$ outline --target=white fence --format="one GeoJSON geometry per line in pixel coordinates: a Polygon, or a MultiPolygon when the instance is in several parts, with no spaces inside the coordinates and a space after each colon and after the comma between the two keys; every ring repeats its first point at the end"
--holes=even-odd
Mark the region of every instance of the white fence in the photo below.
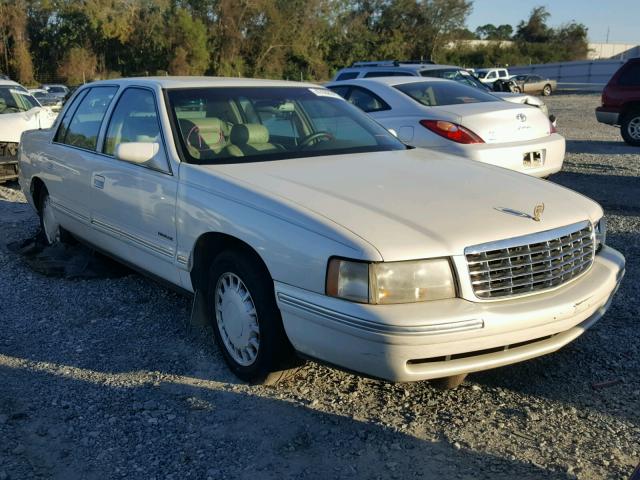
{"type": "Polygon", "coordinates": [[[511,75],[528,74],[535,74],[546,78],[555,79],[558,83],[558,89],[565,90],[601,91],[612,76],[625,61],[623,60],[595,60],[593,61],[586,61],[566,62],[509,67],[509,71],[511,75]]]}

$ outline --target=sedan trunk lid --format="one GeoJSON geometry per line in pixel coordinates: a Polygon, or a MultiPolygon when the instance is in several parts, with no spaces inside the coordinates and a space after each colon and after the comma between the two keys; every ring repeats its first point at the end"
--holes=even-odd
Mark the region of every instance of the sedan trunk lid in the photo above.
{"type": "Polygon", "coordinates": [[[529,141],[550,135],[550,124],[549,120],[540,109],[533,107],[504,101],[502,102],[485,102],[454,105],[439,107],[433,107],[434,110],[441,110],[457,117],[457,123],[469,129],[478,135],[488,144],[509,143],[519,141],[529,141]]]}

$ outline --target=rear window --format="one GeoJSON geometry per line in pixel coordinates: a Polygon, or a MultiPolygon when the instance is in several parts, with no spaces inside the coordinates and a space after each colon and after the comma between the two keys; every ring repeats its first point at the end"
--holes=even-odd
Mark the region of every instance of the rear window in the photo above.
{"type": "Polygon", "coordinates": [[[421,104],[427,106],[439,106],[500,101],[497,97],[478,89],[454,82],[441,82],[420,82],[396,85],[395,88],[404,93],[421,104]]]}
{"type": "Polygon", "coordinates": [[[625,66],[623,71],[622,71],[618,80],[618,84],[622,86],[640,86],[640,62],[638,63],[632,63],[625,66]]]}

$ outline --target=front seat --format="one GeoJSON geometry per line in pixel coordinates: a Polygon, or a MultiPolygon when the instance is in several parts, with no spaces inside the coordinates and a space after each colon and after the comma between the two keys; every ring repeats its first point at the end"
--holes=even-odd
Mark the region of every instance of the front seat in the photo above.
{"type": "Polygon", "coordinates": [[[263,124],[237,124],[232,127],[230,135],[230,144],[227,148],[228,154],[235,157],[239,157],[249,155],[278,152],[283,149],[269,142],[269,131],[263,124]]]}
{"type": "Polygon", "coordinates": [[[227,145],[228,127],[226,123],[218,118],[204,118],[179,119],[180,127],[184,137],[189,153],[196,159],[207,159],[216,158],[227,145]]]}

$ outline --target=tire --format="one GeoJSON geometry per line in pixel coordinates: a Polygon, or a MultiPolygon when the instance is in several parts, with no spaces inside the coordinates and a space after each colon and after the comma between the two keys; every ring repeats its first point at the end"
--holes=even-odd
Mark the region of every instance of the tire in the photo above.
{"type": "Polygon", "coordinates": [[[513,93],[521,93],[521,88],[519,86],[515,86],[514,88],[513,86],[513,93]]]}
{"type": "Polygon", "coordinates": [[[296,359],[294,351],[286,336],[282,322],[281,315],[276,303],[272,280],[266,269],[253,254],[239,250],[221,252],[210,265],[207,289],[207,305],[216,341],[230,370],[240,379],[253,384],[272,384],[291,378],[296,372],[300,364],[296,359]]]}
{"type": "Polygon", "coordinates": [[[543,87],[542,92],[541,92],[543,96],[550,96],[552,92],[552,88],[551,85],[548,84],[543,87]]]}
{"type": "Polygon", "coordinates": [[[622,137],[627,144],[634,146],[640,146],[640,110],[635,110],[625,114],[622,119],[621,124],[621,133],[622,137]]]}
{"type": "Polygon", "coordinates": [[[467,373],[462,374],[431,380],[431,383],[437,388],[441,390],[445,390],[454,389],[463,383],[466,377],[467,377],[467,373]]]}
{"type": "Polygon", "coordinates": [[[72,243],[72,235],[60,225],[55,217],[55,213],[51,204],[49,193],[44,187],[40,194],[38,202],[38,210],[42,235],[44,242],[50,246],[62,243],[72,243]]]}

